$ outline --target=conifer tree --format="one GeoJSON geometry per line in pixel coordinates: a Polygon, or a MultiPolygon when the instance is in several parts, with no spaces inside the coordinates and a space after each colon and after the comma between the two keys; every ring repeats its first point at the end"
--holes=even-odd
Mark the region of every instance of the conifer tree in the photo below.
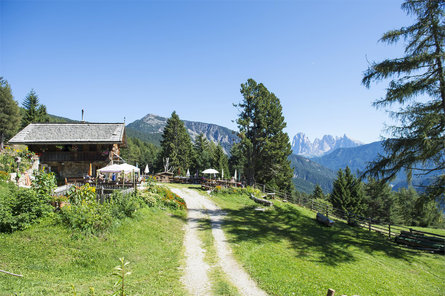
{"type": "Polygon", "coordinates": [[[362,184],[350,171],[349,167],[346,167],[344,174],[341,168],[337,173],[337,178],[333,184],[333,188],[332,192],[330,196],[330,200],[334,208],[340,209],[345,213],[348,224],[354,224],[355,217],[362,215],[364,210],[362,184]]]}
{"type": "Polygon", "coordinates": [[[22,120],[22,128],[26,127],[29,123],[41,123],[49,121],[49,117],[46,110],[46,106],[39,103],[38,97],[35,91],[32,89],[25,99],[23,103],[24,113],[22,120]]]}
{"type": "Polygon", "coordinates": [[[224,178],[226,179],[231,176],[230,175],[228,163],[228,158],[225,154],[221,145],[217,145],[213,152],[212,163],[212,167],[216,169],[220,172],[221,176],[224,174],[224,178]]]}
{"type": "Polygon", "coordinates": [[[239,132],[241,150],[245,158],[244,173],[246,177],[246,181],[250,185],[257,183],[266,185],[267,189],[280,190],[290,194],[293,187],[292,181],[291,181],[293,174],[288,157],[291,153],[291,148],[288,135],[283,131],[286,126],[282,112],[281,101],[262,84],[257,84],[253,79],[249,79],[247,82],[241,85],[241,93],[243,96],[243,101],[236,106],[241,110],[237,121],[239,132]]]}
{"type": "Polygon", "coordinates": [[[387,182],[382,181],[369,177],[367,182],[364,187],[365,193],[365,202],[366,206],[365,213],[366,216],[378,221],[394,223],[394,195],[391,188],[387,182]]]}
{"type": "Polygon", "coordinates": [[[229,167],[230,171],[234,174],[236,169],[237,175],[237,179],[241,179],[241,176],[243,176],[244,170],[244,168],[246,161],[245,157],[241,148],[242,148],[240,143],[236,143],[231,147],[230,154],[229,163],[229,167]]]}
{"type": "Polygon", "coordinates": [[[419,174],[431,176],[435,181],[427,187],[427,194],[431,199],[444,198],[445,188],[445,105],[444,41],[445,35],[444,14],[445,0],[408,0],[402,4],[402,9],[417,19],[413,25],[390,31],[384,34],[380,41],[391,44],[402,40],[406,42],[405,54],[402,58],[387,59],[379,63],[373,63],[367,70],[362,81],[367,88],[372,82],[391,78],[385,97],[375,101],[374,106],[379,107],[387,107],[395,104],[402,106],[398,112],[392,112],[393,117],[397,119],[399,126],[393,126],[390,130],[393,138],[384,141],[384,147],[388,155],[380,157],[368,166],[366,174],[376,177],[381,177],[388,181],[404,168],[410,173],[416,169],[419,174]]]}
{"type": "Polygon", "coordinates": [[[321,187],[317,184],[314,189],[312,194],[312,198],[315,199],[325,199],[325,196],[321,187]]]}
{"type": "Polygon", "coordinates": [[[18,106],[16,101],[14,101],[12,94],[11,89],[7,81],[0,77],[0,151],[3,149],[5,141],[9,140],[17,132],[21,118],[20,115],[20,110],[18,106]]]}
{"type": "Polygon", "coordinates": [[[202,133],[195,138],[194,148],[193,146],[194,159],[193,170],[199,174],[204,170],[209,168],[211,167],[211,163],[212,155],[209,141],[205,138],[205,137],[202,133]]]}
{"type": "Polygon", "coordinates": [[[189,135],[183,123],[175,111],[174,111],[168,120],[163,132],[161,144],[161,151],[159,159],[160,162],[169,157],[169,163],[173,168],[175,173],[182,175],[185,175],[187,171],[192,165],[192,143],[189,135]]]}

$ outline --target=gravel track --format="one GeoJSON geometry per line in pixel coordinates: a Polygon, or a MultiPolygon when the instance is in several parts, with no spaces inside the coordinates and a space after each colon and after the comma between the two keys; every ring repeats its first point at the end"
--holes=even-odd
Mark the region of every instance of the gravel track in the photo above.
{"type": "Polygon", "coordinates": [[[218,257],[218,263],[231,282],[238,290],[241,295],[258,296],[268,295],[264,291],[260,289],[238,262],[234,258],[230,247],[227,242],[225,235],[221,227],[224,217],[224,212],[205,196],[194,190],[183,188],[171,188],[172,191],[183,198],[187,204],[188,214],[184,244],[185,244],[186,264],[183,281],[189,292],[193,295],[211,295],[211,284],[207,274],[209,267],[204,260],[204,251],[201,246],[202,244],[198,235],[198,220],[208,217],[211,222],[212,231],[215,241],[215,246],[218,257]]]}

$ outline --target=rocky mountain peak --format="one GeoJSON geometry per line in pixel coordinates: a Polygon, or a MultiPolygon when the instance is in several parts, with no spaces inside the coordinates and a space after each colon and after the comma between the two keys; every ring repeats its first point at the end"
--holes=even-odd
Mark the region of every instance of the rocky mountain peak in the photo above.
{"type": "Polygon", "coordinates": [[[312,142],[304,133],[300,132],[294,136],[292,143],[292,150],[294,154],[310,157],[321,156],[329,153],[339,148],[345,148],[356,147],[362,145],[362,143],[358,141],[352,139],[346,136],[346,133],[341,137],[335,137],[331,135],[324,135],[321,139],[317,138],[312,142]]]}

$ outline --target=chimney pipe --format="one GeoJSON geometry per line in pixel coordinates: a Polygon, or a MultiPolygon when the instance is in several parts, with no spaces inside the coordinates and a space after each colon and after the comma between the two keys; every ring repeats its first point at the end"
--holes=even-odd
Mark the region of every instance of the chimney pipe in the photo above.
{"type": "Polygon", "coordinates": [[[85,122],[84,119],[84,110],[83,108],[81,114],[82,112],[81,121],[83,124],[85,122]]]}

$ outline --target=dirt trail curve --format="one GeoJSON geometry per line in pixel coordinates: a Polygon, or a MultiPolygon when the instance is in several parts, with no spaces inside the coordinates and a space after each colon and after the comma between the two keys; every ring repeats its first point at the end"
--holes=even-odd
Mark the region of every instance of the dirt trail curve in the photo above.
{"type": "Polygon", "coordinates": [[[209,266],[204,261],[204,251],[201,247],[201,243],[198,236],[198,221],[207,215],[211,222],[212,232],[214,238],[220,266],[227,275],[231,282],[238,290],[241,295],[262,296],[267,294],[259,288],[246,272],[234,258],[221,227],[224,217],[224,212],[205,196],[200,194],[194,190],[182,188],[171,188],[172,191],[180,196],[185,200],[188,210],[188,214],[184,244],[185,244],[186,264],[183,281],[191,295],[211,295],[211,285],[207,273],[209,266]]]}

